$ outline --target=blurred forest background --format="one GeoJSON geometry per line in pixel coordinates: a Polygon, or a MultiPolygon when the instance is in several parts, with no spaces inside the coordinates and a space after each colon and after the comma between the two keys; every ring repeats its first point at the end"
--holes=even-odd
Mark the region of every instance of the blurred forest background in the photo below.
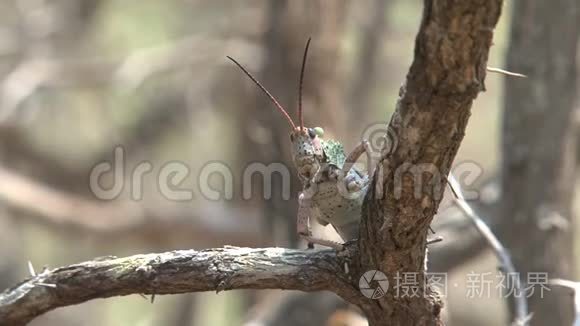
{"type": "MultiPolygon", "coordinates": [[[[300,64],[306,38],[313,36],[304,88],[306,125],[319,126],[350,149],[360,140],[365,127],[387,121],[413,56],[414,39],[422,13],[422,1],[398,0],[330,1],[221,1],[175,0],[165,1],[103,0],[7,0],[0,2],[0,250],[0,290],[28,276],[27,260],[39,270],[110,255],[118,256],[190,248],[198,249],[225,245],[248,246],[305,246],[295,237],[296,194],[301,186],[293,179],[291,200],[282,200],[274,177],[273,199],[264,200],[259,189],[249,201],[242,198],[241,186],[235,183],[233,200],[206,200],[199,190],[198,175],[205,164],[218,161],[230,167],[238,181],[248,162],[289,162],[288,124],[263,95],[225,56],[232,56],[248,68],[295,115],[300,64]],[[124,190],[115,200],[101,201],[90,191],[89,174],[98,163],[114,160],[114,148],[120,144],[125,151],[124,190]],[[191,172],[179,188],[193,190],[194,199],[177,203],[163,197],[158,190],[156,172],[169,162],[185,162],[191,172]],[[154,171],[144,177],[141,201],[131,199],[131,172],[141,162],[151,162],[154,171]]],[[[548,264],[557,276],[574,279],[572,209],[575,174],[575,79],[566,87],[555,87],[576,76],[574,63],[579,26],[563,18],[566,0],[556,9],[508,1],[495,34],[488,66],[503,67],[529,75],[529,81],[488,73],[485,92],[475,101],[468,130],[455,163],[469,162],[483,172],[469,187],[481,190],[473,204],[514,251],[515,258],[537,254],[552,259],[521,271],[548,264]],[[538,166],[533,174],[517,173],[509,185],[530,191],[559,189],[539,211],[555,205],[562,216],[549,215],[547,237],[530,235],[506,213],[500,177],[502,170],[520,171],[530,161],[538,166]],[[561,102],[520,119],[504,116],[507,109],[518,115],[518,102],[531,108],[555,98],[561,102]],[[516,165],[510,165],[506,146],[518,141],[528,142],[516,165]],[[540,93],[531,104],[517,97],[530,95],[530,88],[540,93]],[[529,253],[526,240],[547,250],[529,253]],[[512,11],[520,11],[523,22],[512,25],[512,11]],[[536,137],[544,140],[540,151],[533,152],[536,137]],[[502,138],[502,126],[516,133],[510,137],[502,138]],[[566,69],[562,75],[548,73],[562,66],[566,69]],[[552,123],[545,119],[550,112],[557,118],[552,123]],[[534,174],[541,176],[532,183],[525,183],[534,174]],[[543,243],[558,238],[557,246],[543,243]],[[549,250],[563,253],[554,259],[549,250]],[[553,158],[543,166],[542,156],[553,158]],[[534,54],[526,46],[539,47],[534,54]],[[560,60],[552,65],[550,56],[560,60]]],[[[360,319],[334,297],[318,293],[315,297],[279,291],[234,291],[156,297],[154,304],[139,296],[117,297],[59,309],[36,319],[31,325],[237,325],[252,320],[274,325],[321,325],[360,324],[360,319]]],[[[449,272],[445,312],[450,325],[493,325],[505,323],[509,309],[503,297],[466,299],[466,274],[473,271],[497,273],[497,262],[459,214],[443,203],[433,229],[445,238],[431,258],[434,271],[449,272]]],[[[512,212],[521,204],[542,201],[530,193],[526,200],[509,198],[512,212]]],[[[210,179],[215,190],[223,187],[219,177],[210,179]]],[[[570,301],[569,294],[559,292],[553,295],[570,301]]],[[[332,230],[317,230],[332,238],[332,230]]],[[[262,181],[254,177],[257,188],[262,181]]]]}

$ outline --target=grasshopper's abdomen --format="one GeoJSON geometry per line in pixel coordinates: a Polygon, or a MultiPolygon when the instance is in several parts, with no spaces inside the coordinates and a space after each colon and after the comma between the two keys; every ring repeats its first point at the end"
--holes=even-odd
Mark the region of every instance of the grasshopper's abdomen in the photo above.
{"type": "Polygon", "coordinates": [[[358,233],[362,204],[368,188],[368,178],[365,176],[360,176],[357,172],[353,171],[349,174],[350,180],[354,179],[361,187],[355,191],[350,191],[345,187],[339,187],[340,183],[335,180],[324,180],[318,184],[318,188],[312,199],[313,205],[318,214],[317,219],[322,225],[332,224],[335,229],[342,239],[346,241],[358,238],[358,233]]]}

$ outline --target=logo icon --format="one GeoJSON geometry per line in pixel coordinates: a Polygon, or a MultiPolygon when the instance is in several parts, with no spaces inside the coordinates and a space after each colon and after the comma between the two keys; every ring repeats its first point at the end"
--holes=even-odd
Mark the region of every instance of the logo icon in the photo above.
{"type": "Polygon", "coordinates": [[[363,274],[359,280],[359,288],[362,294],[366,297],[372,299],[378,299],[384,296],[387,291],[389,286],[389,282],[385,274],[380,271],[376,270],[369,270],[363,274]]]}

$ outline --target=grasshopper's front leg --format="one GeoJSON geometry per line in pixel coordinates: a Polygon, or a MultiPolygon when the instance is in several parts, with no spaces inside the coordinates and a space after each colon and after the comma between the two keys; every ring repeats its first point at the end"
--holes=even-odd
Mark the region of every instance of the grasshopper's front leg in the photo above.
{"type": "Polygon", "coordinates": [[[299,203],[297,221],[297,231],[299,236],[308,242],[309,248],[312,248],[312,244],[318,244],[324,246],[333,248],[339,251],[344,249],[343,245],[337,242],[329,240],[321,239],[313,237],[310,227],[310,217],[312,214],[312,209],[313,209],[310,198],[308,198],[303,191],[299,196],[299,203]]]}

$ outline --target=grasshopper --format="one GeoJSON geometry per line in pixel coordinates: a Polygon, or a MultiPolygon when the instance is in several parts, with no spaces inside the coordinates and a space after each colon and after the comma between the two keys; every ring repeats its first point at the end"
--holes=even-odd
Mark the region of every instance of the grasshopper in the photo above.
{"type": "Polygon", "coordinates": [[[356,169],[353,164],[364,154],[366,154],[368,167],[372,166],[372,153],[368,141],[364,140],[355,147],[349,155],[345,154],[343,145],[339,142],[331,139],[327,140],[322,139],[324,132],[321,127],[309,128],[304,127],[302,112],[302,87],[308,50],[311,39],[307,40],[302,62],[299,87],[298,114],[299,126],[296,125],[288,113],[279,103],[272,94],[239,63],[234,59],[228,56],[267,96],[288,121],[291,128],[290,135],[292,158],[303,187],[298,199],[299,203],[297,218],[297,231],[299,236],[308,242],[309,249],[315,244],[342,250],[344,245],[334,241],[313,237],[310,226],[310,220],[314,219],[323,226],[331,224],[344,241],[355,240],[358,236],[362,203],[370,183],[369,174],[356,169]]]}

